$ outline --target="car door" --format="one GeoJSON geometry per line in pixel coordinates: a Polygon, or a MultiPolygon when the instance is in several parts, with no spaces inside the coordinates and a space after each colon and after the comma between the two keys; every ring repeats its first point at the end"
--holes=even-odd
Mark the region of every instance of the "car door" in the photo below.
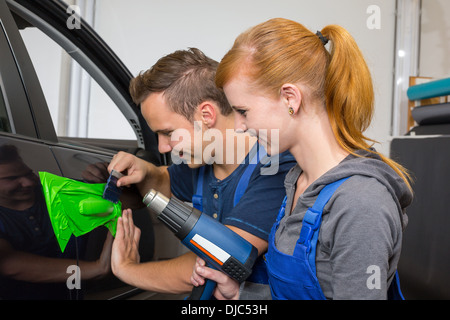
{"type": "MultiPolygon", "coordinates": [[[[30,108],[30,98],[25,89],[25,85],[32,85],[29,82],[25,84],[21,75],[22,70],[18,64],[21,57],[17,55],[13,47],[17,40],[14,33],[15,25],[4,0],[0,3],[0,100],[1,127],[0,138],[0,212],[1,216],[0,229],[0,297],[5,299],[26,298],[34,298],[42,288],[43,296],[51,296],[52,292],[60,291],[62,286],[54,287],[46,284],[38,285],[29,284],[34,280],[25,277],[32,277],[31,273],[35,266],[35,258],[28,263],[25,258],[21,258],[20,253],[32,253],[33,258],[53,251],[48,236],[51,231],[48,222],[42,224],[42,220],[48,218],[39,210],[22,210],[22,205],[37,201],[35,194],[39,191],[37,173],[41,171],[47,171],[61,176],[61,171],[51,149],[40,139],[40,135],[36,130],[34,117],[30,108]],[[21,278],[14,275],[7,266],[13,262],[18,263],[17,270],[23,270],[26,275],[21,278]],[[17,221],[9,218],[19,212],[23,212],[29,220],[17,221]],[[21,229],[20,222],[28,227],[21,229]]],[[[34,202],[31,208],[35,207],[34,202]]]]}
{"type": "MultiPolygon", "coordinates": [[[[6,271],[7,261],[14,254],[26,252],[32,255],[41,255],[54,258],[74,259],[74,264],[83,259],[89,261],[98,259],[102,250],[106,234],[106,228],[99,228],[79,239],[73,240],[73,250],[67,252],[63,255],[54,248],[55,243],[50,235],[52,231],[47,212],[26,213],[28,218],[21,223],[10,219],[11,213],[23,212],[23,205],[31,201],[27,195],[41,192],[37,173],[43,171],[77,180],[85,181],[84,172],[93,166],[109,162],[113,154],[122,149],[136,153],[153,162],[160,164],[162,158],[155,152],[154,137],[150,134],[146,142],[144,135],[138,132],[138,141],[131,148],[127,145],[123,147],[118,143],[114,144],[114,148],[109,148],[88,139],[64,139],[57,136],[41,86],[13,16],[26,11],[25,18],[38,17],[28,8],[21,7],[13,1],[0,0],[0,167],[3,171],[0,177],[0,208],[3,212],[4,221],[0,221],[0,298],[44,299],[47,292],[50,298],[77,298],[93,296],[101,299],[126,296],[137,290],[120,282],[110,273],[100,281],[83,282],[80,290],[69,287],[66,282],[60,279],[51,285],[40,284],[41,275],[35,279],[17,279],[6,271]]],[[[144,208],[136,212],[136,224],[144,231],[140,250],[142,261],[151,260],[153,256],[153,226],[150,216],[144,208]]],[[[117,100],[131,100],[122,93],[110,86],[108,90],[117,100]]],[[[140,121],[140,116],[131,108],[126,110],[133,121],[140,121]]],[[[106,83],[108,76],[97,70],[96,76],[102,78],[106,83]]],[[[26,264],[27,259],[19,260],[19,263],[26,264]]],[[[61,35],[60,39],[71,42],[61,35]]],[[[141,127],[137,126],[133,128],[139,131],[141,127]]],[[[33,270],[33,264],[27,266],[33,270]]],[[[91,67],[95,67],[90,59],[91,67]]],[[[67,279],[72,275],[68,272],[67,279]]],[[[57,1],[44,1],[48,3],[57,1]]]]}

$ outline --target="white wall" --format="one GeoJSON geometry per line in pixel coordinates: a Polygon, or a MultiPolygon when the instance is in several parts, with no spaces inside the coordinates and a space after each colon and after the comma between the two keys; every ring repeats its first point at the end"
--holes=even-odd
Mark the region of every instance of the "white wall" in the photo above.
{"type": "Polygon", "coordinates": [[[420,47],[419,75],[437,78],[441,78],[450,77],[450,1],[446,0],[423,0],[422,5],[421,38],[420,47]]]}
{"type": "MultiPolygon", "coordinates": [[[[161,57],[176,50],[197,47],[213,58],[219,61],[231,46],[236,36],[249,27],[274,17],[282,17],[298,21],[314,32],[329,24],[339,24],[346,28],[354,37],[365,56],[372,73],[376,96],[376,109],[372,124],[366,133],[369,137],[381,142],[374,147],[387,154],[389,149],[393,85],[394,43],[395,27],[395,0],[232,0],[226,1],[206,0],[87,0],[95,2],[94,28],[120,57],[134,75],[149,68],[161,57]],[[370,29],[367,24],[371,19],[372,13],[367,13],[367,9],[375,4],[380,10],[379,29],[370,29]]],[[[69,78],[66,73],[61,73],[54,68],[62,64],[55,55],[59,51],[37,34],[25,31],[24,36],[29,49],[33,51],[32,58],[35,64],[59,134],[66,135],[71,124],[62,123],[67,120],[67,106],[63,106],[64,92],[69,78]],[[57,94],[60,90],[59,100],[57,94]]],[[[117,112],[111,112],[111,102],[94,84],[89,91],[88,137],[103,138],[124,138],[129,139],[134,137],[125,119],[117,112]]]]}
{"type": "Polygon", "coordinates": [[[216,60],[220,60],[230,47],[238,34],[252,26],[273,17],[282,17],[298,21],[314,32],[329,24],[339,24],[348,29],[362,49],[373,75],[376,95],[376,109],[372,126],[367,130],[367,135],[382,143],[375,148],[388,154],[392,99],[394,39],[395,29],[395,1],[389,0],[254,0],[230,0],[226,1],[210,0],[97,0],[95,29],[105,40],[125,63],[134,75],[149,68],[161,57],[176,50],[191,47],[197,47],[216,60]],[[368,29],[367,22],[371,15],[367,10],[370,5],[379,6],[381,20],[380,29],[368,29]]]}

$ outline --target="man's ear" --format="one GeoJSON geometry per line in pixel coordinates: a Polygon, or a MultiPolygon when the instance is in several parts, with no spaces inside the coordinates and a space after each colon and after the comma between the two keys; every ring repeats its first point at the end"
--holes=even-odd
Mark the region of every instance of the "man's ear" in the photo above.
{"type": "Polygon", "coordinates": [[[208,129],[213,127],[216,123],[217,117],[217,111],[213,103],[209,102],[210,101],[205,101],[200,104],[198,108],[199,115],[203,124],[205,124],[208,128],[208,129]]]}
{"type": "Polygon", "coordinates": [[[288,83],[282,85],[280,92],[281,97],[285,103],[286,105],[286,112],[288,112],[292,115],[298,112],[300,107],[302,103],[302,94],[300,90],[296,85],[288,83]],[[289,108],[292,108],[293,112],[292,114],[289,112],[289,108]]]}

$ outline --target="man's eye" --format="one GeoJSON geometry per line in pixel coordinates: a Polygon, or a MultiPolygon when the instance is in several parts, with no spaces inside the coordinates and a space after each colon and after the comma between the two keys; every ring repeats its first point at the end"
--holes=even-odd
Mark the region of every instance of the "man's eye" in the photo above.
{"type": "Polygon", "coordinates": [[[162,131],[158,133],[161,135],[167,137],[171,137],[172,133],[172,131],[168,132],[170,131],[166,131],[162,132],[162,131]]]}
{"type": "Polygon", "coordinates": [[[243,116],[245,116],[247,112],[247,110],[237,109],[236,108],[236,112],[237,112],[243,116]]]}

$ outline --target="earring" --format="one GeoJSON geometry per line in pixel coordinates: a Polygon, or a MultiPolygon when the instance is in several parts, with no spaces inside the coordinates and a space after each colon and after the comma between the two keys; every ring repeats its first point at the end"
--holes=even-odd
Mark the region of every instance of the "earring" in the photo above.
{"type": "Polygon", "coordinates": [[[289,115],[293,115],[294,113],[294,109],[293,108],[289,106],[288,111],[289,115]]]}

